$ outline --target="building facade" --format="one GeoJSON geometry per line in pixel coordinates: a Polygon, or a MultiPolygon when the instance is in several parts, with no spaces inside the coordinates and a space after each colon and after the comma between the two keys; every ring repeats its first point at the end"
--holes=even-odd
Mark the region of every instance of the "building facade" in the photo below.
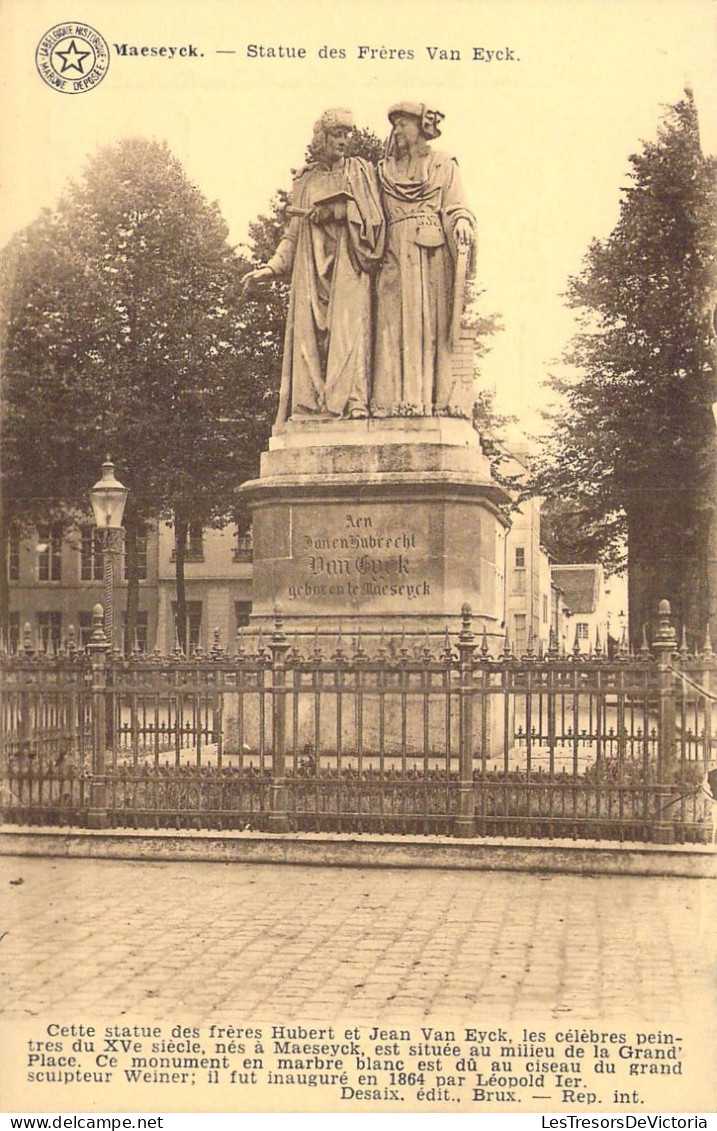
{"type": "Polygon", "coordinates": [[[599,645],[605,651],[608,645],[609,619],[603,568],[600,564],[556,564],[551,567],[551,574],[554,584],[560,589],[566,613],[561,634],[561,645],[567,651],[573,651],[576,646],[581,653],[587,653],[599,645]]]}
{"type": "MultiPolygon", "coordinates": [[[[221,529],[202,528],[199,524],[191,524],[185,559],[185,575],[189,651],[198,647],[206,651],[213,646],[217,628],[221,646],[232,652],[238,629],[247,624],[251,610],[252,560],[251,534],[239,535],[233,523],[221,529]]],[[[161,651],[171,651],[176,645],[176,553],[174,531],[170,525],[162,523],[159,530],[158,599],[157,637],[161,651]]]]}
{"type": "MultiPolygon", "coordinates": [[[[103,551],[100,535],[94,525],[55,522],[23,533],[11,532],[7,549],[7,570],[9,585],[9,647],[14,651],[28,630],[34,647],[58,649],[72,634],[79,645],[89,642],[92,630],[92,609],[96,603],[104,603],[103,551]]],[[[125,613],[127,601],[127,565],[124,551],[120,548],[114,555],[114,616],[117,645],[126,651],[138,644],[144,650],[152,650],[156,645],[159,546],[156,524],[148,524],[138,539],[139,591],[139,609],[136,641],[125,641],[125,613]]]]}

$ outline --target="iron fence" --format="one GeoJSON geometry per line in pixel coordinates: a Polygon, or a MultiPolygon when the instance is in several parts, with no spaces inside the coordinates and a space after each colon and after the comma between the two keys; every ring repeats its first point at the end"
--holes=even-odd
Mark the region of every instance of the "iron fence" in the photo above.
{"type": "Polygon", "coordinates": [[[272,639],[226,654],[217,640],[209,654],[134,655],[128,660],[108,650],[98,605],[92,643],[82,652],[71,641],[55,654],[36,651],[27,639],[17,654],[0,656],[0,781],[5,818],[8,822],[103,827],[424,834],[675,842],[707,840],[711,832],[710,803],[704,777],[715,757],[712,716],[715,661],[709,640],[699,657],[677,648],[665,602],[656,638],[635,657],[624,648],[610,661],[601,653],[560,655],[556,649],[515,657],[508,641],[499,656],[491,655],[486,636],[474,636],[470,611],[464,608],[461,633],[436,643],[398,640],[367,655],[360,636],[347,645],[340,637],[329,650],[316,639],[304,648],[290,638],[278,614],[272,639]]]}

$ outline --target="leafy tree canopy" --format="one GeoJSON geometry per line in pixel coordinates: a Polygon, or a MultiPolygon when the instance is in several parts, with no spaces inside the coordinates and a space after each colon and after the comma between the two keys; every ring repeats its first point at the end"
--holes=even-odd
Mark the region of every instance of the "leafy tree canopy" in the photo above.
{"type": "Polygon", "coordinates": [[[567,301],[579,313],[579,331],[563,357],[571,375],[550,380],[563,405],[552,417],[552,429],[536,467],[531,492],[545,496],[552,507],[554,538],[579,544],[579,554],[598,554],[610,569],[624,567],[624,546],[628,553],[631,618],[636,634],[653,617],[659,599],[668,596],[678,617],[695,632],[704,627],[708,608],[710,523],[714,521],[714,424],[710,406],[715,399],[714,308],[716,290],[715,263],[715,161],[701,153],[696,107],[688,90],[681,102],[667,110],[656,139],[630,158],[630,183],[623,189],[619,221],[608,238],[591,242],[581,273],[568,281],[567,301]]]}
{"type": "Polygon", "coordinates": [[[164,144],[134,138],[100,151],[54,209],[45,212],[15,240],[6,257],[10,271],[4,281],[3,331],[5,456],[3,463],[5,497],[83,504],[105,453],[110,452],[136,506],[146,513],[170,515],[180,512],[206,522],[220,520],[232,504],[228,492],[238,480],[246,428],[237,381],[236,263],[219,210],[203,198],[164,144]]]}

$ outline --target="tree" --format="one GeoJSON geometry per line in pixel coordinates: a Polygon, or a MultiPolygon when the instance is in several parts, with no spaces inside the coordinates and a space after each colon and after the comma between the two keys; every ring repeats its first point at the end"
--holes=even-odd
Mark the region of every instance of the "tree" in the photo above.
{"type": "Polygon", "coordinates": [[[667,111],[655,142],[644,143],[641,152],[631,157],[630,184],[623,189],[619,221],[608,239],[592,241],[581,274],[569,280],[567,302],[580,313],[580,329],[564,356],[576,377],[552,378],[551,386],[563,396],[565,406],[553,416],[553,431],[544,446],[531,491],[554,501],[558,530],[565,525],[565,510],[574,507],[574,525],[580,525],[583,548],[597,550],[609,569],[624,566],[626,545],[632,640],[640,640],[643,626],[654,618],[659,600],[668,597],[679,623],[686,626],[692,646],[703,638],[715,585],[714,573],[710,579],[709,546],[714,530],[715,471],[712,402],[716,399],[713,313],[715,298],[715,160],[704,156],[700,146],[697,113],[690,90],[682,100],[667,111]]]}
{"type": "Polygon", "coordinates": [[[10,266],[3,285],[3,496],[7,523],[20,513],[39,521],[54,513],[85,513],[87,494],[106,452],[111,452],[119,476],[130,489],[126,522],[130,552],[138,524],[148,518],[171,518],[176,530],[179,639],[186,644],[183,562],[189,521],[221,525],[234,510],[234,491],[247,467],[246,447],[254,421],[245,411],[248,389],[236,380],[239,350],[237,263],[217,206],[207,202],[163,143],[131,138],[99,152],[53,210],[46,211],[15,240],[5,259],[10,266]]]}

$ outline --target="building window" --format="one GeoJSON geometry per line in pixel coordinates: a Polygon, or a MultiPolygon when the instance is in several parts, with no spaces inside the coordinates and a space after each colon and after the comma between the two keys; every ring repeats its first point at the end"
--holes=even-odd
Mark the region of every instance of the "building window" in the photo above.
{"type": "Polygon", "coordinates": [[[251,562],[253,559],[253,542],[252,531],[250,530],[243,534],[237,533],[234,554],[234,562],[251,562]]]}
{"type": "Polygon", "coordinates": [[[56,523],[38,529],[38,577],[40,581],[61,581],[62,567],[62,524],[56,523]]]}
{"type": "Polygon", "coordinates": [[[543,623],[548,623],[549,613],[549,599],[547,594],[543,594],[542,599],[542,619],[543,623]]]}
{"type": "Polygon", "coordinates": [[[252,605],[251,601],[235,601],[234,605],[235,611],[235,620],[237,629],[241,627],[245,627],[249,625],[250,621],[250,616],[252,605]]]}
{"type": "Polygon", "coordinates": [[[515,547],[515,569],[525,569],[525,547],[515,547]]]}
{"type": "Polygon", "coordinates": [[[47,650],[51,647],[57,650],[61,647],[62,639],[62,613],[59,611],[38,612],[38,622],[40,645],[42,649],[47,650]]]}
{"type": "MultiPolygon", "coordinates": [[[[190,656],[195,648],[200,646],[201,638],[202,608],[202,601],[187,601],[186,605],[188,644],[188,652],[190,656]]],[[[173,618],[176,627],[177,607],[176,602],[172,602],[173,618]]],[[[175,642],[177,634],[175,629],[175,642]]]]}
{"type": "Polygon", "coordinates": [[[99,581],[103,579],[103,535],[97,528],[88,526],[81,529],[81,558],[80,575],[82,581],[99,581]]]}
{"type": "Polygon", "coordinates": [[[81,611],[78,613],[79,637],[77,644],[80,649],[84,650],[87,645],[91,643],[93,631],[93,616],[92,612],[81,611]]]}
{"type": "MultiPolygon", "coordinates": [[[[204,561],[203,534],[203,527],[201,523],[193,522],[189,524],[185,556],[185,560],[189,562],[194,561],[204,561]]],[[[175,547],[172,554],[172,560],[176,560],[176,534],[175,536],[175,547]]]]}
{"type": "MultiPolygon", "coordinates": [[[[148,572],[148,534],[146,525],[143,525],[137,529],[136,537],[137,555],[137,568],[138,578],[140,581],[147,580],[148,572]]],[[[128,561],[125,547],[123,575],[125,580],[129,580],[128,561]]]]}
{"type": "Polygon", "coordinates": [[[203,542],[203,528],[201,524],[194,522],[189,524],[188,540],[187,545],[187,557],[196,560],[203,560],[204,555],[203,542]]]}
{"type": "Polygon", "coordinates": [[[8,630],[7,649],[10,654],[14,654],[18,652],[20,648],[20,615],[18,611],[11,611],[8,616],[8,630]]]}
{"type": "Polygon", "coordinates": [[[576,626],[577,640],[587,640],[589,633],[589,626],[587,622],[577,622],[576,626]]]}
{"type": "Polygon", "coordinates": [[[138,611],[135,630],[136,638],[131,640],[127,637],[127,615],[126,610],[123,613],[123,650],[125,655],[129,655],[137,646],[143,654],[148,652],[148,611],[138,611]]]}
{"type": "Polygon", "coordinates": [[[514,614],[514,639],[515,655],[520,656],[525,652],[527,644],[526,623],[526,614],[514,614]]]}
{"type": "Polygon", "coordinates": [[[12,529],[9,534],[8,545],[8,577],[9,581],[20,581],[20,534],[18,529],[12,529]]]}

